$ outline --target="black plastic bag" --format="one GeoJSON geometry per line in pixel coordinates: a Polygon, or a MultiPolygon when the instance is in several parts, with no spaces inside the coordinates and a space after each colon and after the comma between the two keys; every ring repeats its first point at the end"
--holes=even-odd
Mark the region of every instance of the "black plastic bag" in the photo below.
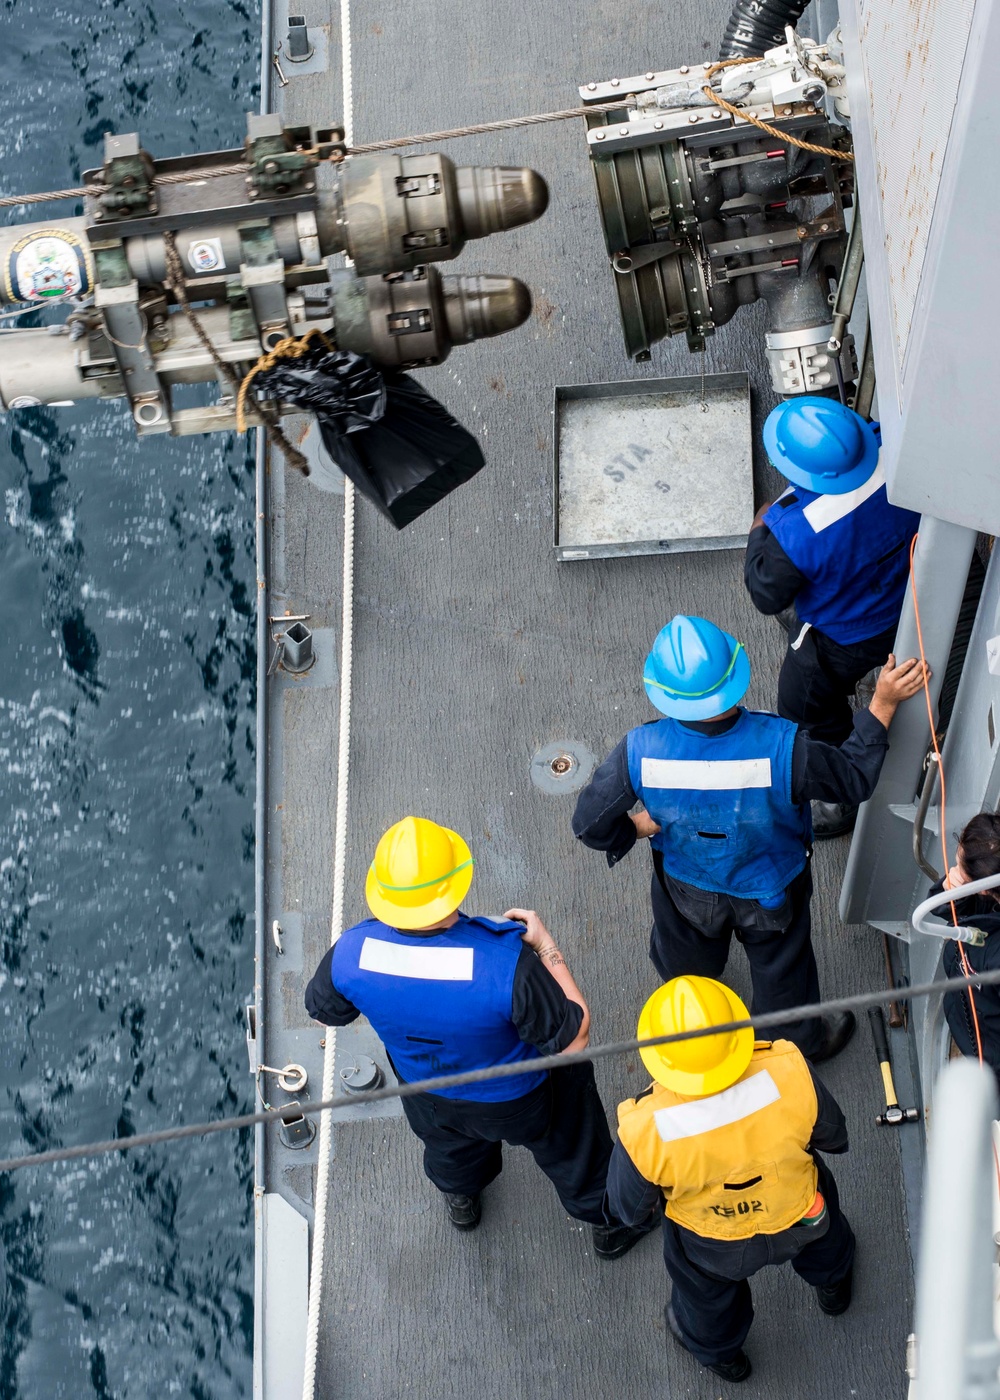
{"type": "Polygon", "coordinates": [[[324,446],[340,468],[395,526],[400,530],[478,472],[486,462],[478,441],[409,375],[394,372],[386,374],[386,404],[383,416],[360,431],[344,432],[332,417],[317,413],[324,446]]]}
{"type": "Polygon", "coordinates": [[[253,386],[274,398],[313,412],[319,423],[323,443],[334,462],[399,530],[478,472],[486,462],[477,440],[413,379],[400,372],[380,373],[365,356],[327,348],[315,340],[300,358],[282,360],[256,377],[253,386]]]}
{"type": "Polygon", "coordinates": [[[302,357],[281,360],[255,377],[253,387],[271,397],[315,413],[319,417],[335,421],[342,432],[361,431],[383,416],[386,402],[385,385],[381,374],[366,357],[349,352],[328,349],[321,342],[313,341],[302,357]]]}

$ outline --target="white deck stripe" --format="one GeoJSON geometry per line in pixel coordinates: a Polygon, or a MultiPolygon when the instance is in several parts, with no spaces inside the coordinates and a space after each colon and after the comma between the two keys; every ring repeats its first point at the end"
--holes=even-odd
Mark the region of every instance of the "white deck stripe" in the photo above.
{"type": "Polygon", "coordinates": [[[804,507],[802,514],[817,534],[845,517],[878,491],[885,483],[885,471],[880,464],[870,479],[852,492],[839,495],[821,495],[804,507]]]}
{"type": "Polygon", "coordinates": [[[641,762],[641,780],[644,787],[663,789],[724,790],[770,787],[772,782],[770,757],[724,760],[684,760],[656,759],[644,757],[641,762]]]}
{"type": "Polygon", "coordinates": [[[765,1069],[749,1078],[741,1081],[718,1094],[655,1111],[654,1118],[659,1135],[664,1142],[695,1136],[738,1122],[780,1100],[780,1093],[770,1073],[765,1069]]]}
{"type": "Polygon", "coordinates": [[[473,976],[474,950],[470,948],[409,947],[366,935],[359,958],[359,968],[390,976],[437,981],[471,981],[473,976]]]}

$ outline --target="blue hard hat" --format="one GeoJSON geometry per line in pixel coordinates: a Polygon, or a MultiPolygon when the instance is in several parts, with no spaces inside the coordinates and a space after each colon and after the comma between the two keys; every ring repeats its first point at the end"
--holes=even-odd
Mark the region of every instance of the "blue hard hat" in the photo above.
{"type": "Polygon", "coordinates": [[[646,660],[643,675],[646,692],[653,705],[665,715],[681,720],[700,720],[711,719],[727,711],[741,699],[749,686],[751,671],[749,660],[740,642],[708,620],[698,617],[677,615],[660,631],[646,660]]]}
{"type": "Polygon", "coordinates": [[[869,423],[850,408],[832,399],[814,396],[803,396],[779,405],[769,414],[763,429],[763,441],[771,463],[791,482],[819,494],[846,494],[867,482],[876,469],[879,450],[878,425],[869,423]]]}

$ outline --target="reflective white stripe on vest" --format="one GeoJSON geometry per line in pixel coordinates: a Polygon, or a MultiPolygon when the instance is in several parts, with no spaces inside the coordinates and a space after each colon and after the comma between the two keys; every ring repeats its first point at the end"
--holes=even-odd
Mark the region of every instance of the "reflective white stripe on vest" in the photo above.
{"type": "Polygon", "coordinates": [[[883,467],[879,465],[872,476],[861,486],[851,492],[839,495],[821,495],[804,507],[802,512],[803,516],[817,534],[845,517],[878,491],[885,483],[885,475],[883,467]]]}
{"type": "Polygon", "coordinates": [[[705,1098],[658,1110],[653,1115],[661,1141],[668,1142],[681,1138],[692,1137],[733,1124],[780,1100],[781,1095],[770,1073],[766,1069],[719,1093],[705,1098]]]}
{"type": "Polygon", "coordinates": [[[674,760],[643,757],[641,761],[641,782],[644,787],[664,789],[724,790],[771,787],[772,782],[770,757],[723,760],[674,760]]]}
{"type": "Polygon", "coordinates": [[[407,947],[366,935],[359,958],[359,969],[391,976],[440,981],[471,981],[473,976],[474,949],[468,948],[407,947]]]}

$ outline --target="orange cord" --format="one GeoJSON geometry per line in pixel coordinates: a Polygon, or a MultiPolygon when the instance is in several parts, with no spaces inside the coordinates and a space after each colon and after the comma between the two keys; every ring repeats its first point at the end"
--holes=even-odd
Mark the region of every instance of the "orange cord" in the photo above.
{"type": "MultiPolygon", "coordinates": [[[[920,657],[923,664],[923,686],[933,747],[937,759],[941,791],[940,812],[940,833],[945,880],[949,869],[946,828],[946,785],[944,765],[937,737],[929,686],[914,567],[914,556],[918,538],[916,534],[911,541],[909,556],[909,571],[920,657]]],[[[971,984],[967,990],[975,1034],[979,1063],[983,1065],[983,1050],[979,1022],[971,984]]],[[[955,939],[964,975],[969,978],[973,975],[962,941],[955,939]]],[[[955,901],[949,901],[954,927],[958,927],[955,901]]],[[[1000,1177],[1000,1160],[996,1166],[1000,1177]]]]}

